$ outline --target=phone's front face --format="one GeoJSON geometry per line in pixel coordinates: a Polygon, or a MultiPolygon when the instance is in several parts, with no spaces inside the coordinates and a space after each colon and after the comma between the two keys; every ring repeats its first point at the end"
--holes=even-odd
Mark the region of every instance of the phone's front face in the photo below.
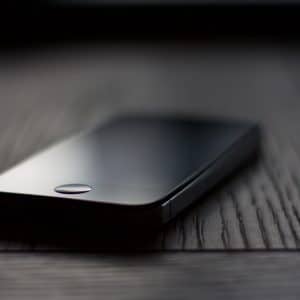
{"type": "Polygon", "coordinates": [[[17,166],[0,177],[0,190],[4,192],[70,198],[125,205],[143,205],[153,203],[166,197],[179,188],[215,159],[242,132],[242,128],[234,125],[221,123],[169,120],[146,118],[129,118],[113,122],[88,134],[62,143],[49,149],[17,166]],[[90,187],[84,193],[61,193],[56,189],[59,185],[80,184],[90,187]]]}

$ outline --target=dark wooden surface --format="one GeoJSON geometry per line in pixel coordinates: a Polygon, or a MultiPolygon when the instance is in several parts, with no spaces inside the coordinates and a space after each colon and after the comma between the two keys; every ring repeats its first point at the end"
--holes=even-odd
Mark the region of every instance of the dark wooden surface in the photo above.
{"type": "MultiPolygon", "coordinates": [[[[258,121],[263,129],[263,150],[259,160],[236,174],[205,197],[199,200],[198,204],[145,243],[126,243],[126,248],[169,249],[292,249],[300,246],[300,204],[299,115],[300,111],[299,92],[299,62],[298,45],[279,45],[232,44],[224,45],[206,43],[181,45],[169,44],[155,46],[147,45],[106,45],[57,48],[1,56],[0,83],[1,96],[0,167],[4,170],[17,162],[57,141],[88,127],[92,127],[113,115],[120,113],[154,113],[181,114],[197,116],[210,116],[233,117],[258,121]]],[[[112,242],[95,233],[91,243],[77,242],[77,234],[70,245],[59,243],[50,247],[59,248],[123,249],[125,243],[114,238],[112,242]]],[[[22,241],[18,238],[12,238],[2,230],[1,249],[36,249],[48,247],[39,243],[39,239],[27,240],[26,233],[19,231],[22,241]]]]}
{"type": "Polygon", "coordinates": [[[10,226],[1,224],[0,237],[0,299],[100,299],[241,299],[299,299],[299,252],[245,251],[232,252],[178,251],[172,250],[297,249],[300,245],[300,169],[299,114],[300,46],[293,44],[236,44],[198,43],[200,44],[126,46],[108,45],[69,47],[14,54],[0,54],[0,169],[3,171],[28,156],[68,136],[95,125],[118,113],[181,114],[196,116],[232,117],[259,121],[263,129],[262,152],[258,160],[225,181],[174,222],[156,234],[130,237],[120,235],[106,236],[95,230],[87,237],[85,232],[60,232],[54,230],[46,235],[43,231],[33,235],[29,229],[18,228],[12,232],[10,226]],[[90,255],[77,250],[88,250],[96,253],[90,255]],[[136,249],[148,251],[127,252],[136,249]],[[79,251],[72,254],[66,250],[79,251]]]}
{"type": "Polygon", "coordinates": [[[1,299],[129,299],[231,299],[299,299],[299,291],[300,259],[298,253],[290,253],[287,260],[286,254],[278,253],[196,253],[192,253],[144,254],[111,255],[105,254],[35,254],[13,253],[0,255],[0,266],[1,286],[0,293],[1,299]]]}

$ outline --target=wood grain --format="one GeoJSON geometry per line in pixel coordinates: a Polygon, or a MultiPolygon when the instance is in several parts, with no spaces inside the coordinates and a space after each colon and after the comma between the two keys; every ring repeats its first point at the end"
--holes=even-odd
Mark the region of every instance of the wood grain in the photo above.
{"type": "Polygon", "coordinates": [[[191,252],[187,253],[176,253],[160,254],[156,253],[114,254],[45,254],[13,253],[0,255],[0,270],[1,284],[0,295],[1,299],[97,299],[101,298],[118,300],[119,299],[193,299],[197,298],[206,299],[298,299],[299,292],[300,258],[297,253],[196,253],[191,252]]]}
{"type": "Polygon", "coordinates": [[[28,233],[20,230],[16,238],[8,233],[8,228],[2,228],[0,246],[2,250],[15,249],[116,249],[178,250],[185,249],[294,249],[300,247],[300,162],[299,157],[300,143],[298,139],[300,106],[299,97],[299,50],[297,45],[258,45],[252,44],[197,44],[184,47],[176,44],[146,45],[105,45],[57,48],[19,54],[1,55],[0,60],[0,170],[4,170],[30,155],[65,137],[98,124],[113,115],[122,113],[175,114],[197,116],[231,117],[259,121],[263,129],[262,152],[258,160],[237,173],[210,193],[163,230],[142,242],[136,239],[127,241],[114,237],[93,236],[88,243],[80,238],[82,233],[58,237],[55,233],[45,242],[42,236],[29,237],[28,233]]]}

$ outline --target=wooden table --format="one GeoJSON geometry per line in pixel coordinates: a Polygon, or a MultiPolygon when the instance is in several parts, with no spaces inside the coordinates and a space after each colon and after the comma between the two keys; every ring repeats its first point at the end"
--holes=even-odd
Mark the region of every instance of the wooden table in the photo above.
{"type": "Polygon", "coordinates": [[[294,250],[300,248],[300,161],[299,157],[300,107],[300,48],[297,44],[264,43],[223,43],[209,43],[113,44],[69,46],[11,53],[2,53],[0,57],[0,128],[0,167],[2,171],[39,150],[81,130],[97,125],[113,115],[121,113],[174,114],[197,116],[231,117],[259,121],[263,129],[262,152],[259,159],[217,187],[194,206],[161,231],[153,235],[129,239],[95,233],[86,240],[81,232],[55,233],[46,240],[42,235],[33,237],[22,229],[12,236],[5,226],[0,232],[1,295],[13,299],[53,298],[118,299],[187,299],[191,298],[228,299],[244,298],[249,299],[297,299],[300,259],[297,252],[269,252],[260,250],[294,250]]]}

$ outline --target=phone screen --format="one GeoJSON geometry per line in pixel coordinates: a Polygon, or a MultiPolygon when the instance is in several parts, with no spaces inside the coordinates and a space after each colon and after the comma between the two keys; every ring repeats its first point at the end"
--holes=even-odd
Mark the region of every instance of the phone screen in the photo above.
{"type": "MultiPolygon", "coordinates": [[[[0,191],[56,196],[55,187],[65,184],[88,184],[92,190],[79,196],[83,199],[107,203],[136,205],[152,203],[166,197],[190,181],[215,160],[243,133],[243,127],[235,123],[206,121],[191,121],[175,119],[145,118],[125,118],[113,121],[83,136],[73,138],[59,144],[27,160],[4,174],[0,178],[0,191]]],[[[66,197],[77,197],[77,195],[66,195],[66,197]]]]}

